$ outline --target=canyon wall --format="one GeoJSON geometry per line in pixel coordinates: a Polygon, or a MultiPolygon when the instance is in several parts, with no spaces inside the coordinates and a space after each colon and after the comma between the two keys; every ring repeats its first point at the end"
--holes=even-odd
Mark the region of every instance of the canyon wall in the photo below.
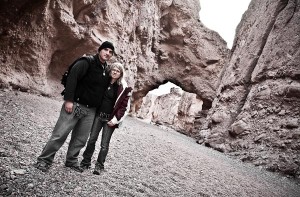
{"type": "Polygon", "coordinates": [[[204,102],[204,107],[210,108],[215,95],[216,83],[223,65],[229,54],[225,41],[216,33],[204,27],[199,18],[200,5],[198,0],[181,1],[177,0],[167,0],[159,1],[155,0],[133,1],[110,0],[98,1],[65,0],[67,1],[50,0],[28,1],[13,0],[9,1],[0,1],[1,16],[0,21],[0,51],[1,55],[0,82],[4,87],[9,86],[18,89],[34,91],[38,91],[46,95],[58,94],[62,89],[59,80],[66,67],[76,59],[84,54],[94,54],[101,43],[106,40],[112,41],[116,46],[116,55],[112,61],[118,61],[124,64],[127,72],[127,80],[134,89],[132,107],[132,111],[136,112],[140,107],[143,97],[151,90],[156,88],[160,85],[170,81],[178,85],[188,92],[195,92],[204,102]]]}
{"type": "Polygon", "coordinates": [[[279,1],[271,0],[264,1],[252,0],[236,31],[236,35],[229,63],[225,66],[221,76],[216,98],[214,100],[208,116],[199,133],[199,143],[229,154],[256,165],[263,166],[272,171],[280,171],[293,176],[300,177],[300,85],[300,0],[283,0],[279,1]]]}
{"type": "Polygon", "coordinates": [[[183,130],[192,129],[199,143],[259,166],[263,166],[272,171],[279,171],[296,177],[300,177],[300,131],[299,126],[300,86],[299,82],[300,76],[300,0],[252,0],[237,29],[233,49],[229,51],[224,40],[215,32],[210,30],[203,25],[199,17],[200,5],[198,0],[139,0],[135,1],[107,0],[100,1],[86,0],[64,0],[2,0],[0,6],[0,87],[40,93],[44,95],[57,96],[63,88],[59,80],[67,66],[80,56],[95,53],[99,45],[106,40],[112,41],[116,47],[116,54],[111,62],[118,61],[124,64],[127,74],[127,81],[134,89],[131,112],[136,115],[140,111],[144,96],[151,90],[169,81],[179,86],[186,92],[196,94],[201,110],[194,118],[194,123],[189,124],[181,123],[183,130]]]}

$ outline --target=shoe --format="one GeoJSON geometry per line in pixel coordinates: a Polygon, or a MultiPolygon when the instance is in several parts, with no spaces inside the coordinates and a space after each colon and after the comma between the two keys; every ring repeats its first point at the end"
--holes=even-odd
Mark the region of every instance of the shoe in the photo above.
{"type": "Polygon", "coordinates": [[[104,173],[104,168],[100,169],[96,169],[96,167],[93,172],[93,174],[98,175],[100,175],[103,171],[104,173]]]}
{"type": "Polygon", "coordinates": [[[81,162],[80,166],[83,170],[87,170],[90,169],[91,166],[88,164],[82,164],[81,162]]]}
{"type": "Polygon", "coordinates": [[[36,163],[35,162],[34,167],[35,167],[43,172],[48,172],[49,169],[51,165],[44,162],[40,162],[40,161],[36,163]]]}
{"type": "Polygon", "coordinates": [[[93,174],[98,175],[100,175],[102,171],[103,173],[104,169],[104,166],[100,166],[97,162],[95,165],[95,170],[94,168],[93,174]]]}
{"type": "Polygon", "coordinates": [[[84,170],[78,165],[64,165],[67,167],[75,171],[82,173],[84,170]]]}

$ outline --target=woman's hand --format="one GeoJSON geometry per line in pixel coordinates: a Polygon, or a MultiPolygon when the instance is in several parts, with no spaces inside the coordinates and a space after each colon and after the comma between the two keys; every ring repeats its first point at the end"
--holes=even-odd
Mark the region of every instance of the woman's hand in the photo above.
{"type": "Polygon", "coordinates": [[[68,113],[72,113],[73,107],[73,102],[69,101],[65,101],[64,106],[66,112],[68,113]]]}
{"type": "Polygon", "coordinates": [[[113,127],[115,125],[111,122],[113,121],[109,121],[108,123],[107,121],[107,125],[111,127],[113,127]]]}

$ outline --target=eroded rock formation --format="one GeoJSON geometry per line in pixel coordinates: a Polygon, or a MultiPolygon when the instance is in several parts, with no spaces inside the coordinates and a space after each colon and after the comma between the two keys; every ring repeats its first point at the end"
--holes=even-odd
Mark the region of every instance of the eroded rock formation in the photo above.
{"type": "Polygon", "coordinates": [[[269,0],[265,1],[253,0],[238,27],[230,62],[224,69],[220,84],[206,123],[200,132],[201,138],[199,142],[219,150],[239,157],[244,161],[249,161],[259,165],[264,166],[273,171],[281,171],[287,174],[300,176],[300,82],[300,24],[300,0],[284,1],[269,0]]]}
{"type": "Polygon", "coordinates": [[[113,61],[120,61],[126,66],[128,84],[134,87],[132,106],[133,114],[139,110],[144,96],[151,90],[168,81],[180,86],[184,91],[197,94],[198,99],[203,100],[203,109],[194,124],[195,131],[199,128],[199,142],[216,149],[270,169],[299,177],[300,134],[299,127],[300,86],[299,82],[300,44],[300,4],[299,0],[269,0],[263,1],[253,0],[238,27],[233,49],[230,55],[225,43],[219,35],[203,26],[199,18],[199,0],[158,0],[133,1],[107,0],[95,2],[91,0],[67,0],[63,1],[51,0],[2,0],[0,4],[0,87],[10,87],[24,91],[37,91],[47,95],[58,95],[62,88],[59,82],[60,76],[69,64],[75,59],[83,54],[94,53],[102,41],[109,40],[115,43],[117,53],[113,61]]]}
{"type": "Polygon", "coordinates": [[[94,53],[102,41],[109,40],[115,43],[117,54],[113,61],[120,61],[126,66],[129,84],[134,87],[132,109],[133,113],[138,110],[144,96],[151,90],[168,81],[181,86],[185,91],[197,93],[204,102],[204,107],[209,108],[215,95],[217,77],[229,52],[223,39],[216,33],[204,27],[199,19],[200,6],[198,0],[183,1],[177,0],[168,0],[158,1],[154,0],[138,1],[131,1],[109,0],[96,2],[92,1],[69,0],[63,1],[50,0],[36,1],[28,1],[11,0],[13,1],[0,1],[1,21],[0,53],[2,53],[0,73],[2,86],[10,84],[16,88],[40,91],[49,95],[60,92],[62,87],[58,82],[61,75],[68,65],[81,55],[88,53],[94,53]]]}
{"type": "Polygon", "coordinates": [[[194,129],[195,120],[198,115],[202,110],[203,101],[197,98],[196,94],[185,92],[177,88],[171,88],[170,93],[159,96],[154,95],[150,94],[143,98],[143,102],[140,110],[138,112],[136,116],[146,121],[161,125],[165,125],[174,129],[189,136],[194,136],[198,134],[198,131],[194,129]]]}

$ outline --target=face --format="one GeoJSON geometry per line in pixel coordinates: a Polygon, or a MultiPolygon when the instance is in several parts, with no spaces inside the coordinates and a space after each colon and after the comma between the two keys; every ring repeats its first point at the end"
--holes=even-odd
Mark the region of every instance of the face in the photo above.
{"type": "Polygon", "coordinates": [[[113,50],[109,48],[106,48],[102,49],[99,53],[99,58],[101,62],[104,62],[110,60],[113,55],[113,50]]]}
{"type": "Polygon", "coordinates": [[[117,68],[115,67],[111,69],[110,74],[113,79],[119,79],[121,75],[121,71],[117,68]]]}

